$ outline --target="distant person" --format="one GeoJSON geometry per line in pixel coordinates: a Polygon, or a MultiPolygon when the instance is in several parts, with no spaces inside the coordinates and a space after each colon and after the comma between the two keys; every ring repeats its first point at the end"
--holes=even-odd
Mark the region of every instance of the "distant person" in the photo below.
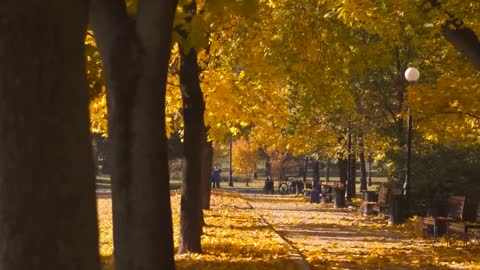
{"type": "Polygon", "coordinates": [[[220,188],[221,174],[222,170],[216,166],[215,166],[212,173],[212,188],[220,188]]]}
{"type": "Polygon", "coordinates": [[[268,193],[273,194],[274,192],[274,184],[273,179],[269,176],[268,175],[265,181],[264,188],[264,190],[265,194],[270,194],[268,193]]]}

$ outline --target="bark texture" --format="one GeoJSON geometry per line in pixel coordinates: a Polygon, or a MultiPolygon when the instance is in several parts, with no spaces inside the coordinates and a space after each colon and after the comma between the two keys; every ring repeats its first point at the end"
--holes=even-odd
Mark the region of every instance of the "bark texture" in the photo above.
{"type": "MultiPolygon", "coordinates": [[[[184,159],[180,219],[180,237],[178,253],[181,254],[189,252],[196,253],[201,253],[201,238],[203,222],[203,216],[202,205],[203,197],[201,193],[204,189],[202,178],[204,152],[206,141],[204,118],[205,105],[199,79],[199,69],[197,61],[197,52],[192,48],[186,48],[180,45],[180,57],[181,61],[180,70],[180,81],[183,104],[184,132],[184,159]]],[[[196,11],[196,6],[194,2],[183,9],[193,15],[196,11]]]]}
{"type": "Polygon", "coordinates": [[[319,183],[320,179],[320,163],[318,159],[315,159],[313,165],[313,182],[317,184],[319,183]]]}
{"type": "Polygon", "coordinates": [[[303,179],[304,184],[305,183],[307,179],[308,165],[308,159],[309,158],[305,157],[304,162],[303,177],[302,175],[303,179]]]}
{"type": "Polygon", "coordinates": [[[360,169],[361,173],[360,178],[360,191],[367,191],[367,176],[366,165],[365,156],[364,145],[363,136],[361,136],[360,135],[358,145],[359,143],[359,149],[360,169]]]}
{"type": "Polygon", "coordinates": [[[166,1],[142,0],[138,2],[138,18],[136,22],[127,16],[124,0],[97,0],[92,3],[91,22],[104,64],[108,93],[109,125],[114,161],[112,183],[115,269],[122,270],[175,269],[173,249],[173,233],[170,201],[167,144],[165,132],[165,122],[160,119],[165,119],[165,87],[170,49],[172,25],[177,1],[166,1]]]}
{"type": "Polygon", "coordinates": [[[479,39],[473,30],[465,26],[463,22],[458,19],[454,18],[447,21],[443,24],[441,31],[444,38],[466,57],[467,60],[471,63],[478,69],[480,69],[480,41],[479,39]]]}
{"type": "Polygon", "coordinates": [[[325,163],[325,182],[329,182],[330,178],[330,159],[327,159],[325,163]]]}
{"type": "MultiPolygon", "coordinates": [[[[348,160],[341,156],[338,159],[338,163],[337,161],[339,171],[340,183],[343,184],[344,188],[344,189],[341,190],[340,195],[343,198],[345,198],[346,193],[346,189],[348,188],[346,184],[347,184],[348,164],[348,160]]],[[[340,207],[344,207],[345,205],[345,200],[340,198],[338,201],[339,202],[338,206],[340,207]]]]}
{"type": "Polygon", "coordinates": [[[348,162],[346,161],[348,160],[343,157],[339,157],[337,162],[338,166],[339,173],[340,183],[344,185],[347,183],[347,176],[348,172],[347,167],[348,162]]]}
{"type": "Polygon", "coordinates": [[[40,1],[7,0],[0,3],[0,86],[0,269],[16,270],[99,269],[94,166],[89,130],[88,105],[88,94],[85,75],[84,38],[88,16],[87,2],[76,0],[68,1],[52,0],[47,3],[40,1]]]}
{"type": "Polygon", "coordinates": [[[201,195],[203,197],[202,202],[202,209],[210,209],[210,202],[212,182],[211,179],[212,175],[213,155],[213,148],[212,143],[205,140],[204,144],[204,148],[203,152],[204,156],[202,160],[202,174],[203,180],[202,178],[203,191],[201,195]]]}
{"type": "Polygon", "coordinates": [[[462,53],[470,63],[480,70],[480,41],[474,30],[466,26],[462,19],[455,16],[455,15],[444,9],[444,6],[441,1],[437,0],[429,0],[429,1],[433,7],[444,12],[449,16],[449,19],[445,21],[441,28],[441,32],[445,39],[455,47],[455,49],[462,53]]]}
{"type": "Polygon", "coordinates": [[[348,197],[351,198],[356,198],[356,154],[354,153],[351,154],[349,169],[349,176],[350,178],[348,183],[347,190],[350,196],[348,197]]]}

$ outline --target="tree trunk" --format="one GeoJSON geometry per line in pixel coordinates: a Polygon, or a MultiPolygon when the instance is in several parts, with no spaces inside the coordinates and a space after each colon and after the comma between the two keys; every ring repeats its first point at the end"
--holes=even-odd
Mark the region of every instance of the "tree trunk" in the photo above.
{"type": "Polygon", "coordinates": [[[267,156],[265,166],[266,167],[265,171],[266,177],[271,176],[272,176],[272,166],[270,156],[267,156]]]}
{"type": "MultiPolygon", "coordinates": [[[[191,48],[185,48],[183,44],[180,44],[180,81],[183,103],[184,135],[184,164],[181,202],[180,221],[180,237],[178,253],[183,254],[188,252],[195,253],[201,253],[201,238],[203,222],[203,216],[202,205],[203,197],[201,194],[203,190],[202,169],[203,152],[205,141],[205,132],[204,117],[205,105],[199,79],[199,69],[197,61],[197,53],[195,49],[191,48]]],[[[195,2],[191,2],[188,6],[184,6],[184,11],[192,16],[196,13],[196,6],[195,2]]],[[[185,41],[187,37],[187,33],[182,33],[185,41]]],[[[191,20],[190,16],[187,21],[191,20]]]]}
{"type": "Polygon", "coordinates": [[[348,197],[351,198],[356,198],[356,155],[354,151],[351,155],[349,170],[351,171],[349,172],[350,178],[349,183],[347,189],[347,190],[350,196],[348,197]]]}
{"type": "MultiPolygon", "coordinates": [[[[346,172],[347,170],[346,177],[346,199],[348,200],[352,200],[350,199],[355,197],[354,196],[352,192],[352,184],[354,187],[355,183],[355,177],[354,173],[352,176],[352,161],[353,157],[352,152],[352,136],[351,125],[351,121],[349,118],[348,122],[348,126],[347,145],[347,157],[346,172]]],[[[354,166],[354,161],[353,164],[354,166]]],[[[354,169],[353,172],[355,171],[354,169]]]]}
{"type": "Polygon", "coordinates": [[[304,162],[303,180],[304,184],[305,183],[307,179],[308,163],[308,159],[309,158],[305,157],[304,162]]]}
{"type": "Polygon", "coordinates": [[[202,175],[204,178],[202,179],[203,183],[203,191],[201,195],[203,197],[202,208],[205,209],[209,209],[210,207],[210,202],[212,182],[211,179],[212,175],[213,155],[213,151],[212,142],[205,141],[204,144],[204,148],[203,152],[204,156],[202,160],[202,164],[203,166],[202,171],[202,175]]]}
{"type": "Polygon", "coordinates": [[[363,193],[363,191],[367,191],[367,175],[366,166],[364,149],[364,145],[363,136],[360,136],[359,139],[359,148],[360,168],[361,172],[360,181],[360,189],[363,193]]]}
{"type": "Polygon", "coordinates": [[[338,165],[339,173],[340,183],[345,185],[347,181],[347,161],[345,158],[341,157],[342,158],[338,158],[338,165]]]}
{"type": "Polygon", "coordinates": [[[325,182],[329,182],[330,180],[330,159],[327,158],[325,166],[325,182]]]}
{"type": "Polygon", "coordinates": [[[281,181],[281,180],[286,178],[285,171],[285,167],[286,155],[284,154],[282,154],[280,158],[281,158],[280,163],[279,177],[279,181],[281,181]]]}
{"type": "Polygon", "coordinates": [[[338,158],[338,166],[340,179],[340,183],[342,184],[344,188],[337,193],[342,197],[338,199],[337,202],[338,203],[337,207],[344,207],[345,205],[345,200],[344,200],[347,187],[346,185],[347,181],[347,165],[348,163],[346,159],[342,157],[338,158]]]}
{"type": "Polygon", "coordinates": [[[138,1],[138,25],[133,24],[127,15],[124,2],[112,0],[98,0],[92,2],[91,13],[91,22],[103,61],[105,71],[109,106],[109,131],[112,145],[113,161],[112,186],[113,220],[114,224],[115,270],[144,269],[175,269],[173,254],[173,234],[170,201],[167,144],[165,133],[165,122],[160,119],[165,119],[165,88],[168,65],[173,18],[175,13],[177,1],[164,1],[160,3],[152,0],[138,1]]]}
{"type": "Polygon", "coordinates": [[[318,185],[320,181],[320,163],[318,159],[315,159],[313,167],[313,183],[316,183],[313,185],[318,185]]]}
{"type": "Polygon", "coordinates": [[[99,269],[94,164],[89,130],[88,103],[88,93],[85,75],[84,38],[88,16],[88,6],[86,1],[54,1],[18,1],[0,1],[0,33],[0,149],[0,269],[11,270],[29,269],[34,270],[50,270],[99,269]]]}
{"type": "Polygon", "coordinates": [[[369,154],[368,160],[369,164],[368,175],[368,186],[372,186],[373,182],[372,184],[372,165],[373,159],[372,154],[369,154]]]}

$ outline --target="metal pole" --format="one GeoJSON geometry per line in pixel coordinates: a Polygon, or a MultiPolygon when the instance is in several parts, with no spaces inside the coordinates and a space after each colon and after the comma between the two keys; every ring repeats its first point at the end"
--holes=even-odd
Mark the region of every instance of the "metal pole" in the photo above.
{"type": "Polygon", "coordinates": [[[345,193],[345,197],[349,202],[352,197],[351,189],[350,187],[352,183],[351,183],[353,178],[351,174],[352,170],[351,169],[352,162],[351,147],[351,142],[352,138],[351,133],[351,121],[349,116],[348,123],[348,127],[347,146],[347,152],[348,150],[347,157],[347,176],[345,188],[346,192],[345,193]]]}
{"type": "Polygon", "coordinates": [[[229,187],[233,187],[235,185],[233,185],[232,168],[232,141],[231,139],[229,146],[229,187]]]}
{"type": "Polygon", "coordinates": [[[406,165],[405,180],[403,188],[403,194],[407,203],[409,198],[410,189],[411,163],[412,139],[413,130],[412,132],[413,117],[411,115],[410,108],[407,108],[408,119],[407,130],[407,146],[406,165]]]}
{"type": "Polygon", "coordinates": [[[369,164],[368,179],[368,186],[372,186],[372,163],[373,159],[371,153],[369,156],[369,164]]]}

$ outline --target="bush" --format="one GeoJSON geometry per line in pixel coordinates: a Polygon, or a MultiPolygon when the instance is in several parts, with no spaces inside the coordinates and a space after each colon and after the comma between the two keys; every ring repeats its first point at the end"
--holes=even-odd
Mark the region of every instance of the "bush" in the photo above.
{"type": "Polygon", "coordinates": [[[437,203],[448,198],[449,195],[464,195],[467,199],[466,204],[475,205],[480,195],[480,147],[454,146],[448,146],[430,144],[417,147],[416,152],[412,159],[411,192],[410,196],[413,210],[420,213],[424,213],[434,208],[437,203]]]}

